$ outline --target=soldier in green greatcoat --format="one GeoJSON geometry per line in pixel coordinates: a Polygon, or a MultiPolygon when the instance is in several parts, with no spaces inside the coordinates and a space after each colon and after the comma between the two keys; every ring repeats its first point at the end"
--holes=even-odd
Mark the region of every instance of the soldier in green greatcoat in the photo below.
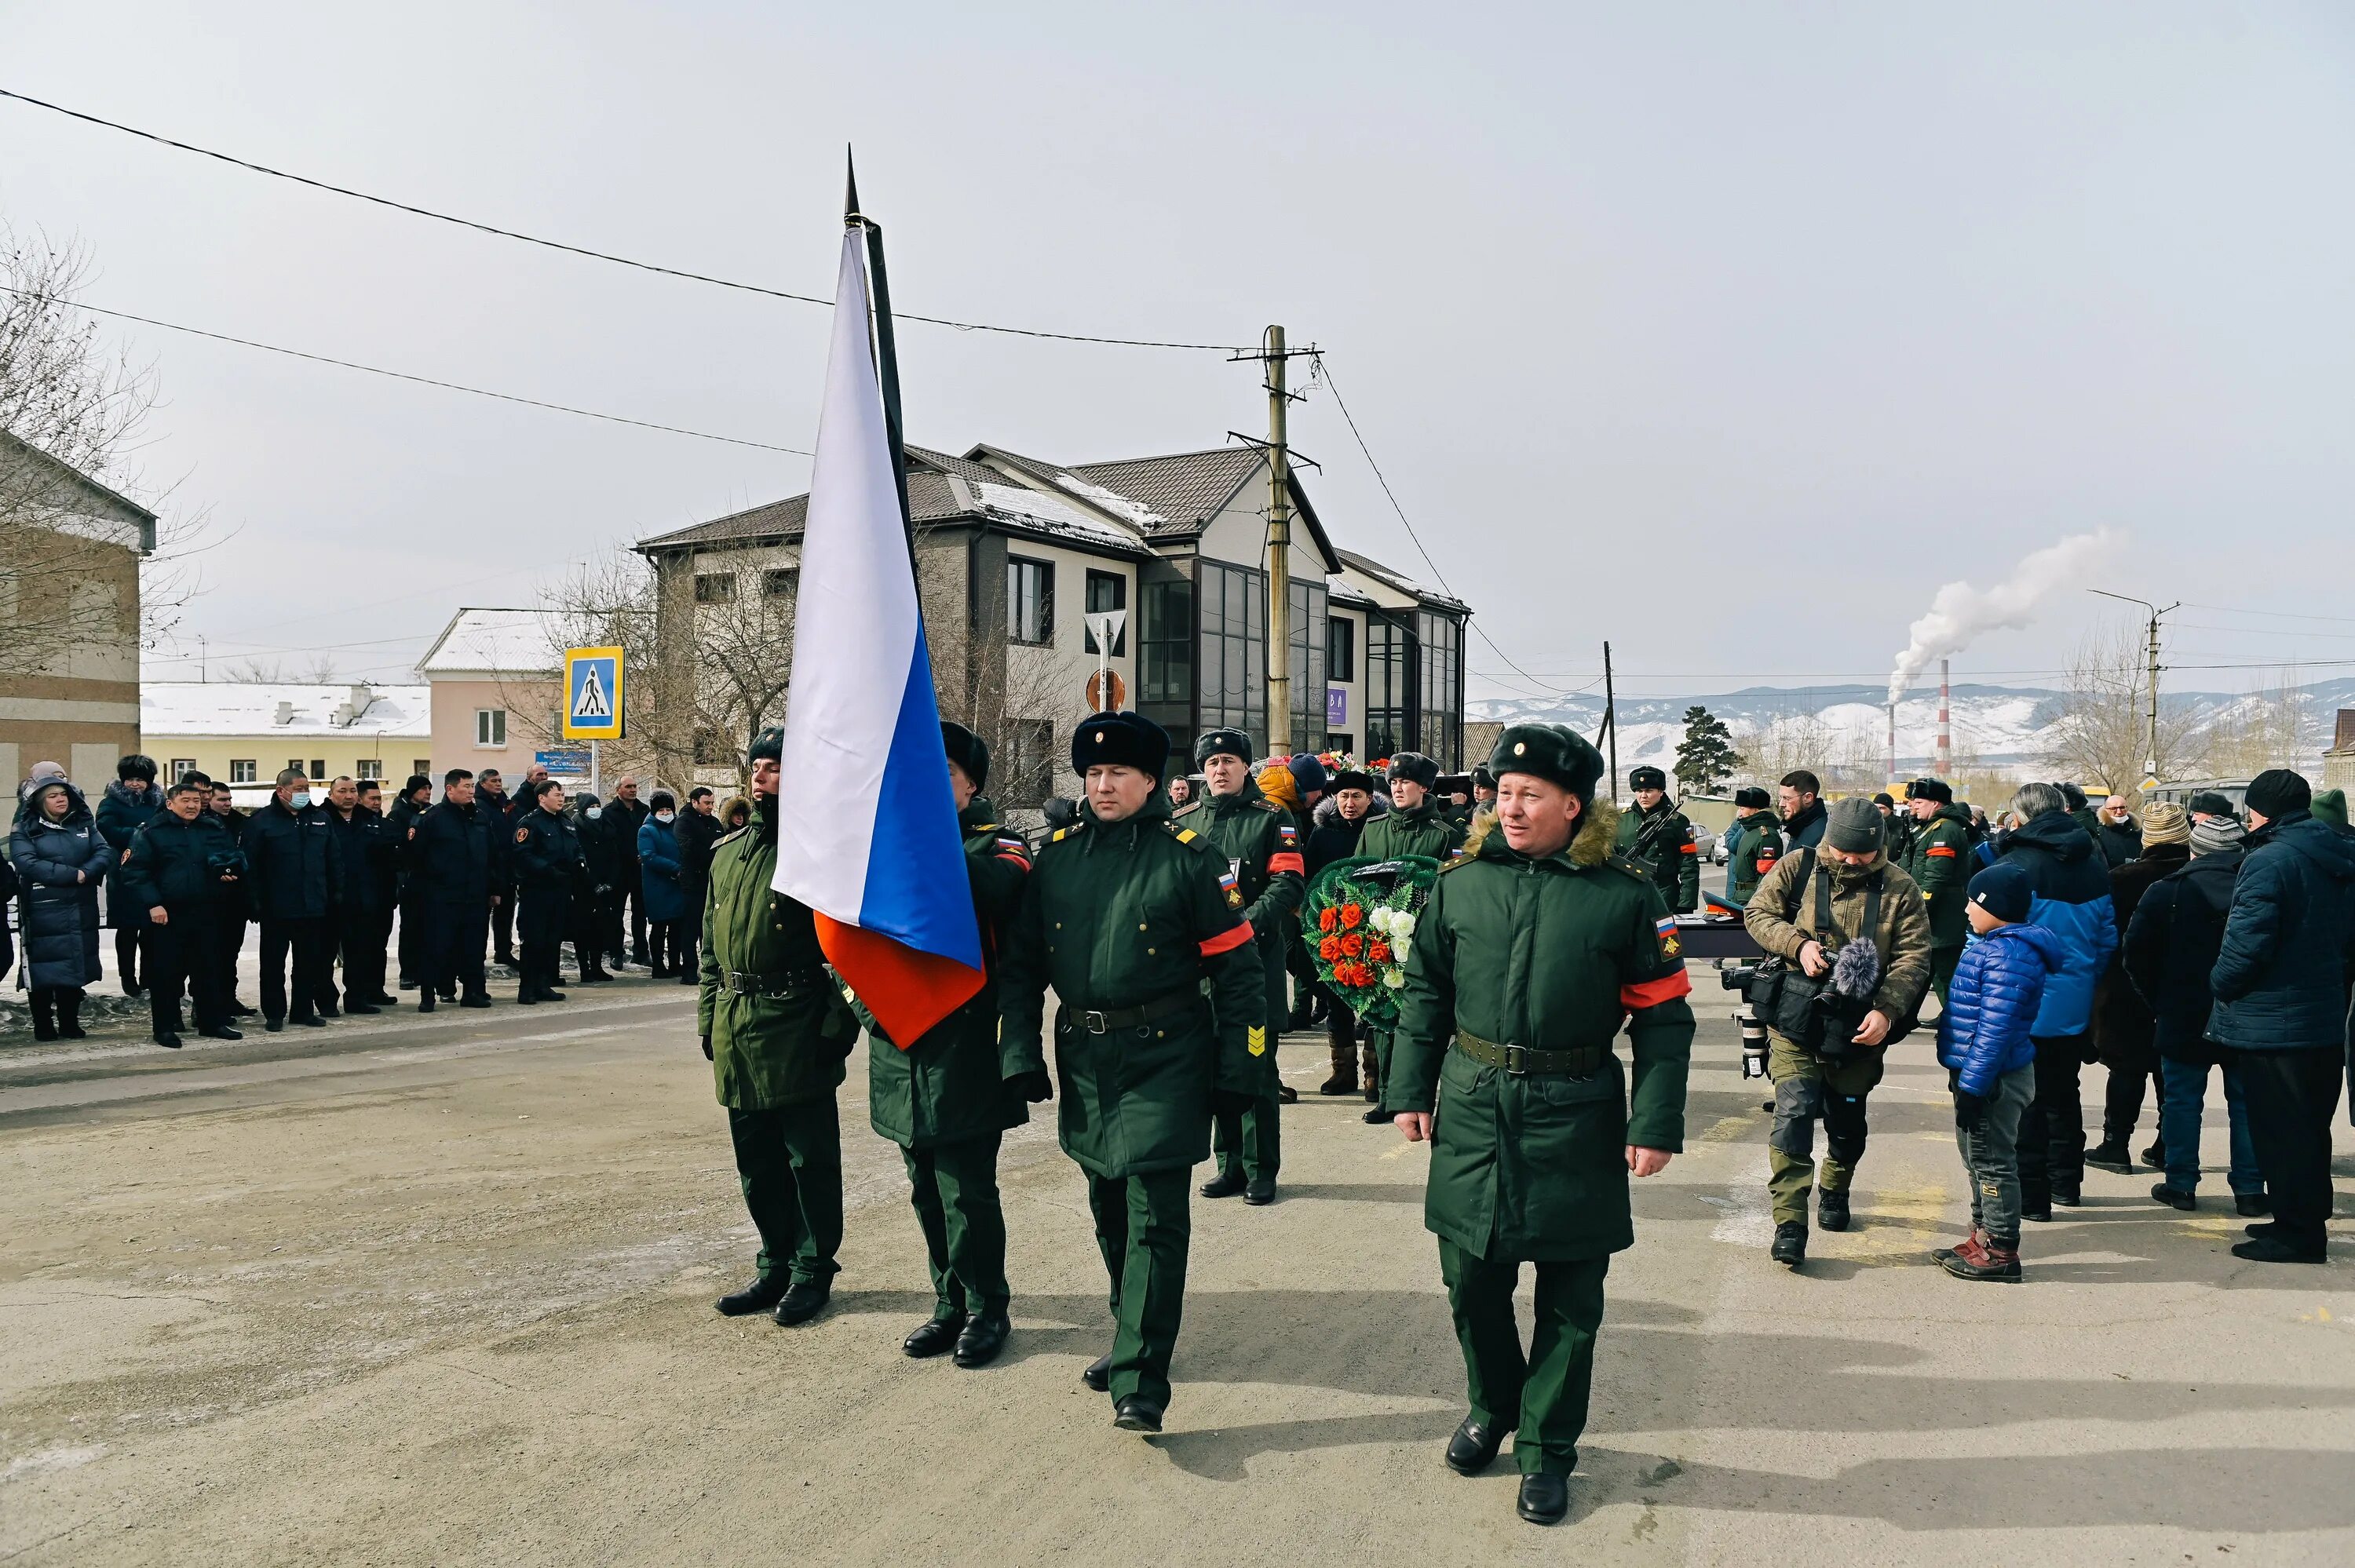
{"type": "MultiPolygon", "coordinates": [[[[1360,839],[1357,854],[1382,861],[1414,854],[1444,862],[1453,858],[1465,841],[1465,833],[1440,815],[1430,796],[1440,774],[1437,761],[1421,753],[1400,752],[1391,757],[1386,776],[1392,809],[1381,817],[1369,819],[1360,839]]],[[[1369,1025],[1369,1033],[1382,1080],[1388,1080],[1393,1032],[1369,1025]]],[[[1380,1086],[1369,1085],[1377,1098],[1368,1121],[1388,1120],[1387,1106],[1380,1097],[1380,1086]]]]}
{"type": "Polygon", "coordinates": [[[1782,821],[1773,809],[1772,799],[1763,787],[1748,786],[1737,789],[1734,799],[1735,821],[1729,831],[1727,898],[1736,909],[1744,907],[1760,882],[1783,854],[1782,821]]]}
{"type": "Polygon", "coordinates": [[[1700,898],[1700,861],[1690,822],[1667,796],[1667,775],[1657,767],[1643,766],[1630,770],[1628,780],[1636,809],[1619,817],[1614,850],[1622,857],[1641,867],[1654,880],[1671,913],[1690,913],[1698,909],[1700,898]]]}
{"type": "Polygon", "coordinates": [[[816,1317],[828,1299],[843,1229],[843,1183],[837,1094],[858,1029],[856,1019],[828,976],[809,908],[771,888],[777,851],[776,798],[783,732],[771,727],[751,747],[753,812],[749,824],[714,842],[705,908],[698,1018],[704,1054],[713,1062],[718,1101],[727,1107],[741,1188],[762,1243],[755,1278],[714,1303],[722,1315],[741,1316],[773,1308],[775,1321],[791,1326],[816,1317]]]}
{"type": "Polygon", "coordinates": [[[1041,1035],[1045,991],[1051,985],[1060,1003],[1055,1027],[1060,1144],[1084,1171],[1116,1327],[1112,1350],[1082,1372],[1088,1386],[1112,1394],[1117,1426],[1157,1433],[1169,1399],[1168,1365],[1180,1321],[1190,1225],[1189,1169],[1208,1157],[1214,1101],[1239,1109],[1260,1093],[1273,1035],[1246,1022],[1263,1009],[1266,978],[1250,925],[1221,885],[1226,863],[1203,835],[1175,823],[1158,783],[1169,754],[1168,736],[1141,715],[1115,711],[1082,720],[1071,738],[1071,766],[1087,782],[1080,819],[1040,848],[998,962],[1002,1072],[1035,1102],[1049,1097],[1041,1035]]]}
{"type": "Polygon", "coordinates": [[[1255,946],[1265,969],[1267,995],[1264,1011],[1245,1022],[1265,1025],[1269,1050],[1261,1058],[1264,1082],[1247,1110],[1219,1112],[1214,1120],[1213,1151],[1219,1166],[1215,1177],[1199,1190],[1208,1199],[1241,1193],[1253,1206],[1273,1203],[1281,1155],[1276,1043],[1289,1011],[1285,995],[1285,937],[1305,897],[1305,863],[1297,827],[1284,810],[1264,798],[1249,770],[1251,738],[1240,730],[1218,729],[1199,736],[1193,758],[1207,784],[1203,795],[1175,816],[1178,823],[1204,836],[1223,859],[1229,902],[1241,910],[1255,932],[1255,946]]]}
{"type": "Polygon", "coordinates": [[[1972,849],[1968,807],[1954,803],[1951,789],[1944,780],[1924,778],[1907,785],[1908,805],[1913,826],[1903,858],[1897,861],[1919,887],[1928,909],[1932,954],[1931,984],[1943,1004],[1968,937],[1967,885],[1978,866],[1972,849]]]}
{"type": "MultiPolygon", "coordinates": [[[[902,1051],[861,1007],[869,1044],[868,1082],[873,1130],[900,1146],[936,1294],[933,1315],[903,1340],[903,1352],[917,1359],[952,1352],[959,1367],[985,1366],[997,1356],[1008,1336],[1006,1230],[996,1173],[1003,1132],[1028,1120],[1028,1107],[1018,1087],[1005,1081],[997,1056],[998,1003],[994,977],[971,999],[902,1051]]],[[[996,809],[985,796],[990,759],[987,745],[963,725],[943,721],[941,727],[976,918],[990,967],[1021,895],[1030,864],[1024,839],[998,822],[996,809]]]]}
{"type": "Polygon", "coordinates": [[[1593,747],[1565,726],[1522,723],[1504,729],[1489,762],[1499,789],[1496,827],[1444,872],[1412,933],[1387,1104],[1407,1140],[1432,1140],[1425,1206],[1466,1368],[1471,1411],[1447,1446],[1445,1462],[1467,1476],[1487,1467],[1509,1430],[1521,1478],[1519,1515],[1547,1525],[1561,1519],[1585,1416],[1609,1255],[1634,1244],[1628,1177],[1657,1174],[1682,1147],[1685,1091],[1694,1023],[1676,927],[1648,874],[1613,854],[1616,810],[1594,797],[1604,765],[1593,747]],[[1535,1328],[1525,1352],[1515,1321],[1513,1296],[1523,1263],[1535,1266],[1535,1328]],[[1631,1066],[1612,1050],[1623,1024],[1631,1041],[1631,1066]]]}

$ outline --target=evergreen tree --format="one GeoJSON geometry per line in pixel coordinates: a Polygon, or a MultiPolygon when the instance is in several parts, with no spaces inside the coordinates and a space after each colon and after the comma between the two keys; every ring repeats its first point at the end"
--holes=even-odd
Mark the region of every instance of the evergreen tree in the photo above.
{"type": "Polygon", "coordinates": [[[1686,792],[1709,793],[1731,779],[1745,760],[1733,747],[1728,726],[1710,713],[1704,705],[1690,705],[1684,715],[1685,735],[1677,749],[1674,775],[1686,792]]]}

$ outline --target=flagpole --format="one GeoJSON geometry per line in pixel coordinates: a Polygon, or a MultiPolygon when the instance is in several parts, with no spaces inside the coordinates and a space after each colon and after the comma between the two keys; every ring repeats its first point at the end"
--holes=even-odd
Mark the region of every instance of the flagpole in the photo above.
{"type": "Polygon", "coordinates": [[[870,334],[876,351],[890,453],[901,518],[909,539],[911,567],[915,564],[912,517],[908,491],[900,384],[896,357],[896,343],[880,226],[859,212],[852,154],[847,147],[846,226],[862,228],[866,237],[872,309],[870,334]]]}

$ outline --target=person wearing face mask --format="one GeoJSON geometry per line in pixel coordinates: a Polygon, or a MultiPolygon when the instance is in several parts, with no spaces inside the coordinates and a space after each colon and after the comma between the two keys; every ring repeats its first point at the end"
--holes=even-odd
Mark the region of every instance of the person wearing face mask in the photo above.
{"type": "Polygon", "coordinates": [[[36,1041],[83,1038],[79,1014],[86,987],[101,978],[99,889],[115,857],[80,791],[60,777],[42,777],[30,783],[21,803],[10,838],[9,858],[21,883],[18,898],[23,949],[19,981],[28,988],[36,1041]]]}
{"type": "Polygon", "coordinates": [[[608,810],[596,795],[584,790],[575,797],[575,828],[585,868],[583,884],[577,889],[572,909],[571,938],[581,984],[602,983],[613,978],[605,966],[605,957],[618,947],[624,871],[617,837],[627,819],[608,810]]]}
{"type": "Polygon", "coordinates": [[[649,799],[650,815],[636,830],[636,848],[639,869],[641,906],[649,943],[646,954],[654,979],[670,978],[680,971],[682,959],[675,932],[688,916],[680,883],[681,863],[674,831],[677,820],[676,800],[668,790],[656,789],[649,799]]]}
{"type": "Polygon", "coordinates": [[[290,768],[278,773],[272,799],[250,818],[242,843],[250,865],[245,881],[250,906],[260,926],[261,1010],[266,1031],[281,1032],[287,1022],[323,1028],[319,1001],[326,987],[332,955],[329,921],[335,908],[333,892],[338,875],[339,855],[326,810],[314,802],[309,780],[301,770],[290,768]]]}

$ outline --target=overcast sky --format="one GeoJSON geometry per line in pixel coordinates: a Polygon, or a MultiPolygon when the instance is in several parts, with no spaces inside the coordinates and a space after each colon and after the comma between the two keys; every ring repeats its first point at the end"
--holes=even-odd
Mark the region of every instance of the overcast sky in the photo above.
{"type": "MultiPolygon", "coordinates": [[[[2339,5],[37,5],[5,0],[2,86],[318,178],[590,247],[817,295],[830,293],[847,140],[905,311],[1081,333],[1246,344],[1272,321],[1316,344],[1444,577],[1515,662],[1548,683],[1582,684],[1607,636],[1634,690],[1880,676],[1941,581],[1991,578],[2052,537],[2105,524],[2127,531],[2109,587],[2206,607],[2179,612],[2178,662],[2302,660],[2307,679],[2354,672],[2355,561],[2348,519],[2355,492],[2355,14],[2339,5]]],[[[828,312],[548,252],[325,195],[0,100],[0,217],[91,246],[101,266],[88,302],[413,373],[791,447],[812,444],[828,312]]],[[[483,401],[143,327],[113,328],[158,364],[165,393],[144,467],[226,535],[181,630],[221,662],[333,650],[346,672],[396,678],[460,604],[524,604],[570,559],[805,487],[806,460],[483,401]]],[[[959,450],[979,440],[1073,463],[1211,445],[1265,422],[1254,369],[1207,354],[1053,344],[909,324],[900,335],[911,439],[959,450]]],[[[1430,577],[1323,392],[1295,417],[1311,493],[1338,541],[1430,577]]],[[[2098,602],[2078,594],[1957,661],[1957,675],[2026,683],[2063,660],[2098,602]]],[[[1475,695],[1528,687],[1476,640],[1475,695]]]]}

